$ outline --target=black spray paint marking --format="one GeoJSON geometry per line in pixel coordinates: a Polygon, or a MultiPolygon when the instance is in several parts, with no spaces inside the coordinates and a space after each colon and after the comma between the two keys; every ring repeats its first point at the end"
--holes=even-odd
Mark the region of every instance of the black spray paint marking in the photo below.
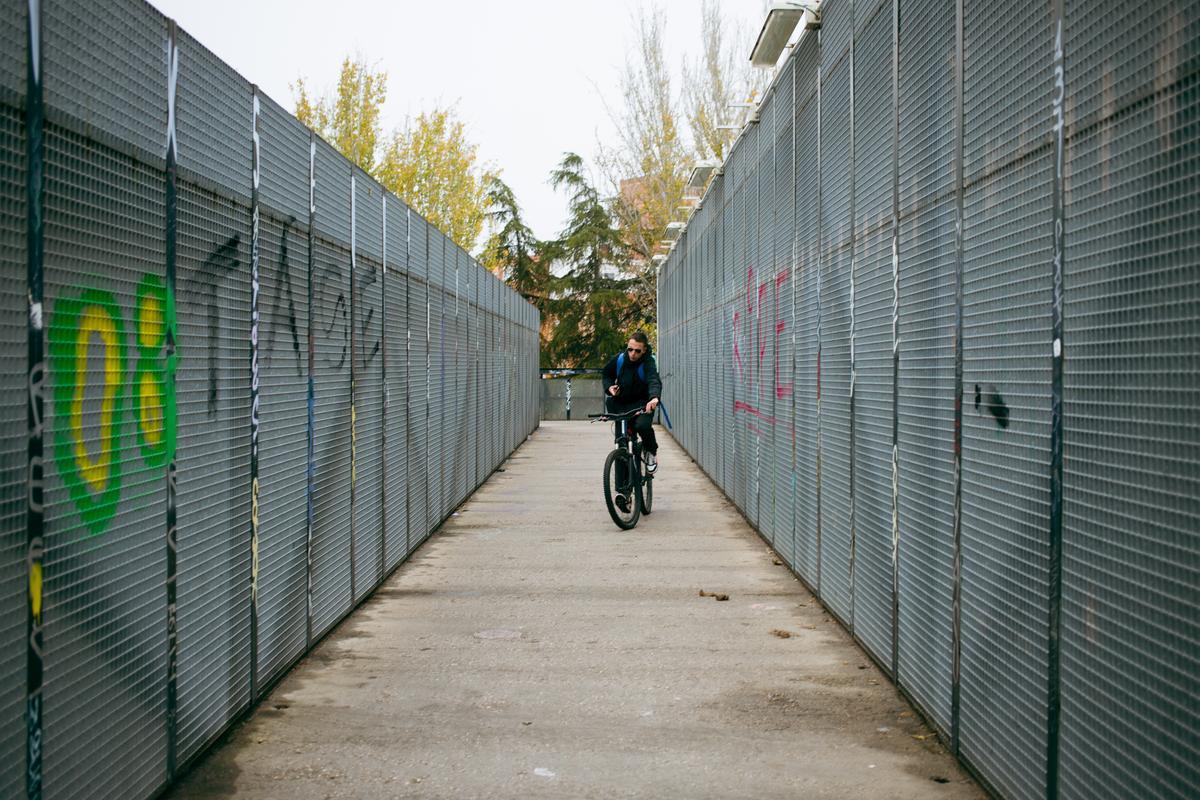
{"type": "Polygon", "coordinates": [[[206,348],[208,379],[208,415],[216,414],[219,385],[219,357],[221,326],[220,306],[217,301],[217,289],[227,277],[237,271],[240,266],[239,256],[240,234],[236,233],[211,251],[196,274],[190,277],[185,285],[185,291],[191,298],[196,299],[205,306],[207,313],[207,327],[206,348]]]}
{"type": "Polygon", "coordinates": [[[1007,429],[1009,422],[1009,410],[997,387],[991,384],[987,385],[986,392],[979,384],[975,384],[974,408],[977,412],[990,414],[1001,429],[1007,429]]]}
{"type": "Polygon", "coordinates": [[[341,268],[331,259],[320,270],[319,297],[312,313],[317,317],[318,311],[329,310],[321,314],[328,318],[319,320],[318,327],[324,339],[336,343],[340,337],[340,347],[331,352],[327,352],[324,358],[324,363],[335,371],[339,371],[346,365],[349,354],[350,311],[343,288],[343,274],[341,268]]]}
{"type": "MultiPolygon", "coordinates": [[[[378,270],[372,265],[368,265],[364,268],[356,264],[356,282],[361,279],[361,284],[357,286],[357,298],[366,306],[366,289],[379,281],[378,270]]],[[[369,340],[368,332],[375,315],[376,308],[369,307],[359,325],[359,332],[364,343],[369,340]]],[[[369,352],[364,346],[362,356],[362,364],[364,368],[370,365],[374,359],[381,351],[381,342],[379,337],[377,336],[369,352]]]]}
{"type": "Polygon", "coordinates": [[[283,223],[283,230],[280,236],[279,256],[275,278],[275,290],[267,316],[266,347],[265,363],[270,365],[275,349],[276,334],[285,324],[290,332],[297,376],[302,376],[304,367],[301,353],[300,336],[296,312],[288,248],[289,234],[295,223],[295,217],[290,217],[283,223]]]}

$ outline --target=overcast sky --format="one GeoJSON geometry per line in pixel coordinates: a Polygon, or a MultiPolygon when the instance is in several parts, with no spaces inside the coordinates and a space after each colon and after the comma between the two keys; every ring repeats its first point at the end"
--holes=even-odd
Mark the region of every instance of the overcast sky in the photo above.
{"type": "MultiPolygon", "coordinates": [[[[560,232],[566,205],[545,181],[564,151],[575,151],[592,161],[598,137],[610,142],[612,129],[603,103],[619,103],[618,80],[627,45],[633,44],[634,16],[649,0],[511,0],[410,1],[344,0],[339,3],[287,0],[151,0],[152,4],[289,111],[295,106],[289,84],[302,75],[318,93],[333,88],[344,55],[360,53],[389,74],[388,99],[382,114],[385,131],[402,125],[405,118],[438,104],[455,104],[479,150],[480,159],[500,167],[538,237],[548,238],[560,232]]],[[[668,62],[678,71],[684,56],[695,57],[700,51],[700,0],[660,0],[667,15],[668,62]]],[[[763,19],[764,0],[722,0],[726,18],[745,25],[745,40],[738,45],[747,58],[763,19]]]]}

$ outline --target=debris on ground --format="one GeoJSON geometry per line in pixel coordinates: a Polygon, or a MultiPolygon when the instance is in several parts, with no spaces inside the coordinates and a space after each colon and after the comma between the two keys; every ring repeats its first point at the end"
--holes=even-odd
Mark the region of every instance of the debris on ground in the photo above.
{"type": "Polygon", "coordinates": [[[729,601],[729,595],[724,593],[708,592],[702,589],[699,592],[699,596],[704,597],[711,597],[718,601],[729,601]]]}
{"type": "Polygon", "coordinates": [[[779,638],[783,639],[792,638],[792,633],[786,630],[780,629],[771,629],[770,634],[779,638]]]}

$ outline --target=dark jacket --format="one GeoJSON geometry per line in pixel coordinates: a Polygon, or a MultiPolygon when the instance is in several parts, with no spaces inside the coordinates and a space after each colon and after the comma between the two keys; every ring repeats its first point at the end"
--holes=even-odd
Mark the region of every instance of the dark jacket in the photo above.
{"type": "Polygon", "coordinates": [[[617,375],[617,366],[619,355],[612,358],[603,369],[603,381],[605,396],[608,397],[608,389],[615,384],[620,387],[620,393],[610,401],[615,405],[628,408],[648,403],[651,398],[660,398],[662,390],[661,380],[656,366],[650,353],[646,353],[639,362],[632,362],[627,353],[621,372],[617,375]],[[642,364],[645,381],[638,377],[638,368],[642,364]]]}

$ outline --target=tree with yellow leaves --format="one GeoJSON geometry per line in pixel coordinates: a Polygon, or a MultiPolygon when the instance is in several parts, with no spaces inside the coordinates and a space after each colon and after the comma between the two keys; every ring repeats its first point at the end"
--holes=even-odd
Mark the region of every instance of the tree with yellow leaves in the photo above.
{"type": "Polygon", "coordinates": [[[359,57],[344,59],[334,95],[315,98],[302,78],[293,85],[296,116],[334,146],[338,151],[396,194],[468,252],[474,250],[486,216],[486,184],[495,172],[478,164],[477,147],[468,140],[465,127],[452,108],[437,108],[420,114],[402,129],[385,138],[382,133],[380,115],[387,95],[387,74],[359,57]]]}
{"type": "Polygon", "coordinates": [[[387,94],[387,74],[372,67],[360,55],[353,59],[346,57],[343,61],[336,91],[333,97],[313,98],[304,79],[298,79],[292,87],[295,94],[297,118],[316,132],[347,158],[370,174],[374,174],[380,143],[380,112],[387,94]]]}
{"type": "Polygon", "coordinates": [[[452,108],[438,108],[420,114],[394,135],[385,148],[377,178],[384,186],[404,198],[412,207],[466,250],[473,250],[484,224],[487,212],[487,186],[496,173],[477,164],[477,147],[467,139],[464,122],[457,118],[452,108]]]}

